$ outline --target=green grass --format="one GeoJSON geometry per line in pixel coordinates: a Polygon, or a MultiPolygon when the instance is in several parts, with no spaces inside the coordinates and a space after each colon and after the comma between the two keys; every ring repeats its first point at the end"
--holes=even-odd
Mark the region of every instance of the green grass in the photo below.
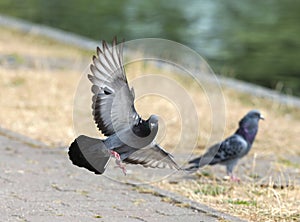
{"type": "Polygon", "coordinates": [[[248,201],[249,200],[239,200],[241,199],[234,200],[231,199],[227,200],[227,203],[236,205],[240,205],[253,206],[257,206],[257,202],[252,200],[248,201]]]}
{"type": "Polygon", "coordinates": [[[255,173],[251,174],[248,176],[253,179],[258,179],[262,177],[258,174],[256,173],[255,173]]]}
{"type": "Polygon", "coordinates": [[[202,189],[197,189],[193,192],[196,194],[200,194],[212,196],[216,196],[226,193],[227,189],[226,187],[219,185],[214,185],[207,184],[200,188],[202,189]]]}
{"type": "Polygon", "coordinates": [[[102,218],[102,216],[100,215],[94,215],[94,218],[102,218]]]}
{"type": "Polygon", "coordinates": [[[279,157],[281,158],[278,159],[278,163],[282,164],[288,167],[296,168],[300,168],[300,164],[298,163],[293,162],[287,159],[279,157]]]}
{"type": "Polygon", "coordinates": [[[15,77],[10,81],[9,85],[13,87],[17,87],[23,85],[26,81],[26,79],[22,77],[17,76],[19,77],[15,77]]]}

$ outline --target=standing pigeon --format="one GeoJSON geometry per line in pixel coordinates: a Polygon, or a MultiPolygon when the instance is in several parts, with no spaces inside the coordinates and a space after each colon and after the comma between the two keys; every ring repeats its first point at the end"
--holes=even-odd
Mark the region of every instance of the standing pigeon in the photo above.
{"type": "Polygon", "coordinates": [[[239,181],[239,179],[233,175],[233,169],[237,163],[239,159],[246,155],[250,150],[253,143],[258,130],[258,123],[260,119],[264,119],[260,112],[256,110],[252,110],[245,115],[239,122],[239,127],[233,135],[227,138],[223,141],[212,146],[208,150],[204,155],[189,161],[189,164],[194,164],[185,170],[194,171],[203,166],[208,164],[210,165],[221,164],[226,166],[227,173],[233,181],[239,181]]]}
{"type": "Polygon", "coordinates": [[[114,38],[111,49],[105,41],[102,42],[102,50],[97,46],[97,56],[93,56],[93,64],[90,65],[91,74],[87,76],[92,83],[93,100],[92,109],[95,122],[98,128],[107,138],[103,140],[88,137],[83,135],[79,136],[70,146],[68,154],[72,163],[80,167],[83,167],[97,174],[102,174],[105,170],[107,164],[111,156],[115,157],[118,165],[126,175],[126,168],[121,162],[133,164],[140,164],[145,167],[158,168],[162,168],[166,167],[179,169],[171,154],[166,151],[154,141],[158,131],[158,117],[152,114],[149,119],[143,120],[136,110],[134,104],[134,100],[135,96],[133,88],[129,89],[122,58],[122,54],[123,44],[117,45],[117,40],[114,38]]]}

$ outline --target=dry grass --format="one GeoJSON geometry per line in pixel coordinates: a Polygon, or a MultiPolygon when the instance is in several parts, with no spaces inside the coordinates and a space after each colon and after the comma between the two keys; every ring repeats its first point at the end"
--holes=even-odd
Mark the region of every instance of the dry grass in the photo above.
{"type": "MultiPolygon", "coordinates": [[[[72,120],[73,100],[78,82],[90,59],[90,53],[62,45],[46,39],[1,28],[0,43],[0,126],[29,136],[42,141],[52,146],[68,145],[74,138],[73,124],[72,120]],[[54,59],[54,66],[58,60],[66,61],[62,65],[53,67],[49,61],[54,59]]],[[[300,189],[298,185],[282,189],[276,189],[272,187],[261,187],[257,180],[249,180],[248,183],[234,184],[203,176],[192,179],[184,179],[175,184],[164,181],[156,185],[177,192],[194,200],[204,203],[221,210],[254,221],[285,221],[299,220],[300,189]]],[[[220,129],[220,133],[226,136],[231,134],[236,128],[238,120],[252,108],[260,109],[266,118],[266,121],[260,123],[260,129],[252,150],[247,158],[252,160],[255,155],[262,158],[271,155],[275,156],[274,165],[282,171],[289,169],[295,169],[299,176],[299,164],[289,160],[290,156],[300,157],[300,113],[298,109],[280,105],[276,102],[237,93],[229,89],[223,89],[226,102],[226,130],[220,129]]],[[[192,152],[196,154],[203,152],[211,136],[211,130],[212,118],[209,101],[204,92],[191,82],[179,78],[178,83],[185,89],[195,105],[199,121],[192,119],[187,124],[195,122],[200,133],[194,150],[186,148],[186,144],[180,146],[175,151],[173,147],[178,144],[181,135],[186,136],[185,141],[192,140],[189,133],[182,134],[180,130],[183,126],[181,121],[186,114],[181,114],[171,101],[158,95],[141,98],[137,103],[137,110],[145,117],[153,113],[159,114],[162,118],[161,127],[160,141],[164,147],[172,152],[192,152]],[[155,100],[155,106],[152,105],[155,100]]],[[[146,73],[149,68],[139,64],[128,65],[129,81],[134,79],[141,73],[146,73]]],[[[160,73],[165,71],[151,66],[149,72],[154,73],[160,73]]],[[[171,75],[166,71],[165,76],[171,75]]],[[[188,129],[192,133],[195,129],[188,129]]]]}
{"type": "Polygon", "coordinates": [[[53,41],[36,37],[29,34],[22,34],[1,28],[0,45],[0,84],[1,90],[0,109],[0,126],[20,133],[45,142],[50,145],[65,145],[73,138],[72,117],[72,113],[74,92],[81,74],[88,62],[87,52],[85,52],[53,42],[53,41]],[[54,59],[58,60],[66,60],[68,64],[59,67],[51,65],[49,61],[54,59]]]}
{"type": "Polygon", "coordinates": [[[254,183],[246,183],[238,184],[225,181],[219,181],[208,179],[203,179],[199,178],[198,180],[184,180],[176,184],[164,181],[157,185],[160,187],[181,194],[201,203],[204,203],[214,208],[251,221],[299,221],[300,216],[299,211],[299,204],[300,194],[299,187],[292,187],[281,189],[274,189],[272,186],[263,188],[258,184],[254,183]]]}

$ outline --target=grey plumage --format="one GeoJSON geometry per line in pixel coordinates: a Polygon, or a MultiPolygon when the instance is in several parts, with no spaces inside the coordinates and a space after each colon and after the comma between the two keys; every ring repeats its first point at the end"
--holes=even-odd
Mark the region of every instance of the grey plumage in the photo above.
{"type": "Polygon", "coordinates": [[[134,100],[135,96],[133,88],[129,88],[122,59],[123,44],[117,45],[116,37],[113,41],[112,48],[109,48],[105,41],[102,42],[102,48],[97,47],[97,56],[93,56],[93,63],[90,67],[92,74],[88,75],[89,80],[92,82],[93,102],[92,106],[94,119],[98,128],[107,138],[103,140],[91,138],[82,135],[75,139],[69,149],[69,156],[72,162],[79,167],[83,167],[97,174],[102,174],[105,170],[106,165],[112,153],[123,162],[133,164],[140,164],[146,167],[158,168],[162,167],[179,168],[173,159],[172,155],[159,146],[154,140],[158,131],[158,117],[152,114],[148,120],[143,120],[134,107],[134,100]]]}
{"type": "Polygon", "coordinates": [[[231,175],[232,179],[236,179],[233,175],[233,169],[236,165],[239,159],[246,155],[250,150],[255,139],[258,129],[258,124],[259,120],[264,118],[263,117],[258,110],[252,110],[245,115],[239,122],[239,127],[233,135],[227,138],[223,141],[212,146],[208,150],[204,155],[189,161],[190,167],[185,170],[194,171],[205,165],[210,164],[208,165],[221,164],[226,166],[227,175],[231,175]]]}

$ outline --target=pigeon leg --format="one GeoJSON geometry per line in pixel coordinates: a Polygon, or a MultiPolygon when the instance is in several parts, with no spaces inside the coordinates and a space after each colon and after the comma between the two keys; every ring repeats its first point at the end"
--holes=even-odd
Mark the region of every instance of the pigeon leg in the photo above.
{"type": "Polygon", "coordinates": [[[117,159],[118,160],[120,160],[120,155],[116,152],[112,150],[110,150],[111,155],[117,159]]]}
{"type": "Polygon", "coordinates": [[[120,155],[116,152],[112,150],[110,152],[113,157],[115,157],[116,161],[116,163],[121,170],[122,168],[122,172],[124,173],[125,176],[126,174],[126,170],[125,165],[122,165],[120,157],[120,155]]]}
{"type": "Polygon", "coordinates": [[[240,182],[240,179],[232,174],[230,174],[230,180],[234,182],[240,182]]]}

